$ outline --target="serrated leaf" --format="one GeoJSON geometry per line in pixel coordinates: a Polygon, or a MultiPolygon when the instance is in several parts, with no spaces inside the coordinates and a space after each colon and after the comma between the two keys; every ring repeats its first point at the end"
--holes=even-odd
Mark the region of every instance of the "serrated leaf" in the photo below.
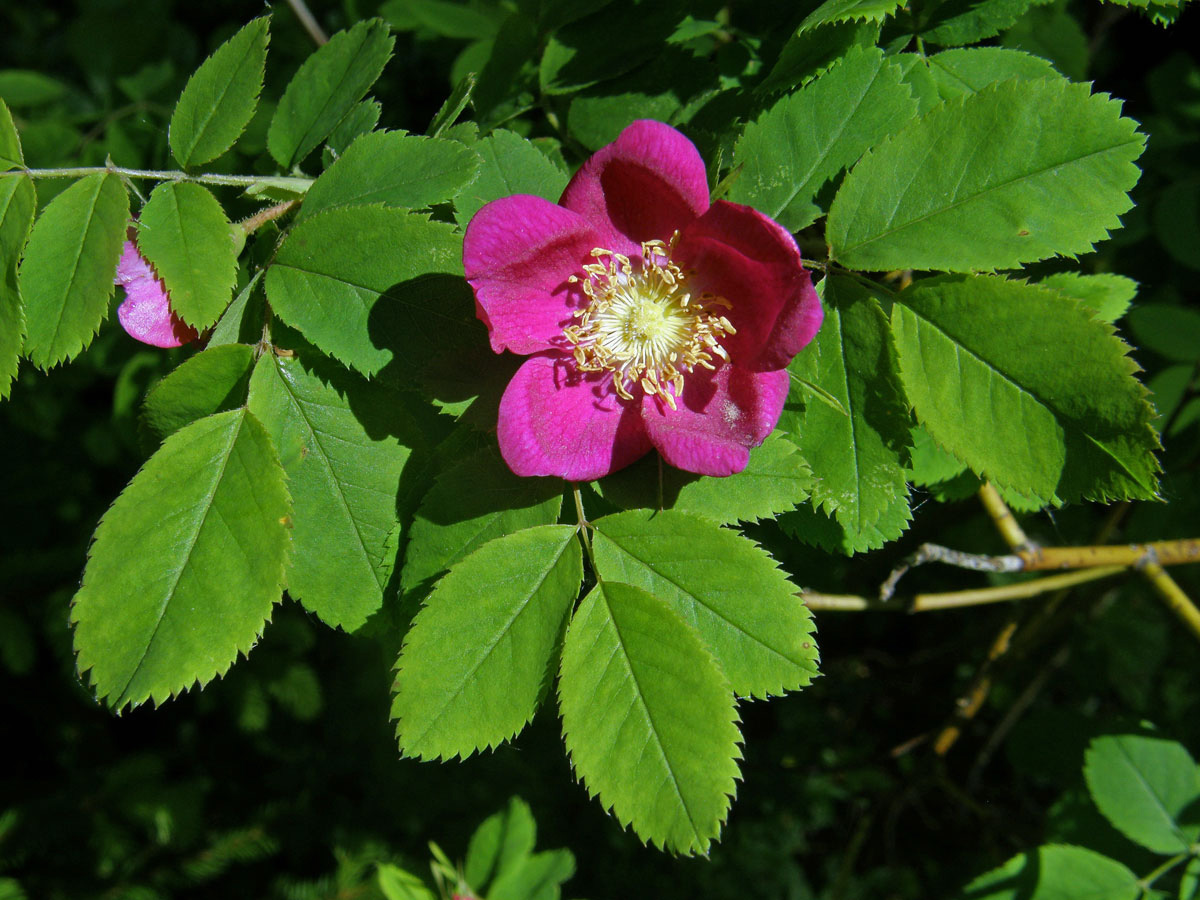
{"type": "Polygon", "coordinates": [[[474,151],[458,142],[390,132],[372,132],[357,139],[336,162],[317,179],[306,194],[299,218],[303,219],[321,210],[340,206],[373,204],[418,209],[451,199],[475,178],[480,166],[479,157],[474,151]]]}
{"type": "Polygon", "coordinates": [[[478,209],[492,200],[518,193],[528,193],[556,202],[567,185],[567,175],[559,169],[529,141],[511,131],[497,130],[487,137],[474,143],[472,147],[483,160],[477,179],[455,198],[455,218],[464,227],[478,209]]]}
{"type": "Polygon", "coordinates": [[[814,27],[807,31],[795,33],[787,40],[771,70],[755,88],[754,93],[760,96],[790,91],[837,62],[844,54],[854,47],[873,48],[880,39],[880,23],[868,21],[846,21],[814,27]]]}
{"type": "Polygon", "coordinates": [[[327,140],[327,148],[333,159],[339,158],[356,139],[373,131],[377,125],[382,112],[382,105],[377,101],[369,97],[354,106],[342,119],[330,134],[327,140]]]}
{"type": "Polygon", "coordinates": [[[808,497],[814,480],[811,470],[794,445],[777,432],[769,436],[762,446],[751,451],[749,463],[743,471],[727,477],[698,476],[663,464],[657,455],[648,455],[639,462],[603,479],[598,485],[604,499],[622,508],[660,508],[671,509],[695,514],[722,524],[757,521],[791,509],[808,497]]]}
{"type": "Polygon", "coordinates": [[[1060,77],[1048,60],[1018,50],[998,47],[973,47],[951,49],[929,56],[912,53],[899,54],[895,59],[905,72],[904,80],[913,90],[922,115],[942,101],[975,93],[991,84],[1013,78],[1028,80],[1060,77]]]}
{"type": "Polygon", "coordinates": [[[506,808],[488,817],[471,836],[464,864],[464,879],[477,894],[484,895],[493,879],[506,869],[518,864],[532,853],[536,843],[536,824],[528,805],[523,799],[513,796],[506,808]]]}
{"type": "Polygon", "coordinates": [[[817,673],[818,653],[813,637],[814,625],[794,586],[766,552],[743,536],[692,515],[673,511],[636,510],[601,518],[594,523],[593,547],[598,578],[603,581],[618,581],[643,589],[665,603],[694,629],[713,654],[737,696],[761,698],[806,686],[817,673]]]}
{"type": "Polygon", "coordinates": [[[37,204],[34,184],[28,176],[0,179],[0,399],[6,398],[17,373],[25,332],[25,316],[18,286],[17,265],[33,222],[37,204]]]}
{"type": "Polygon", "coordinates": [[[1088,86],[1059,80],[1006,81],[946,102],[870,151],[847,176],[829,211],[827,235],[833,257],[849,268],[879,270],[906,268],[957,271],[1008,268],[1057,255],[1070,256],[1088,251],[1121,224],[1118,216],[1132,206],[1127,193],[1140,175],[1134,164],[1146,142],[1132,120],[1120,117],[1120,103],[1103,94],[1090,95],[1088,86]]]}
{"type": "Polygon", "coordinates": [[[329,135],[342,119],[365,95],[380,75],[391,54],[394,40],[386,23],[379,18],[360,22],[350,29],[336,34],[306,60],[288,85],[272,119],[268,132],[267,145],[271,156],[287,170],[298,164],[329,135]]]}
{"type": "Polygon", "coordinates": [[[570,623],[563,650],[559,689],[564,738],[576,772],[592,795],[644,840],[683,854],[704,853],[719,833],[735,789],[740,740],[733,696],[718,666],[693,629],[663,601],[632,585],[601,581],[583,600],[570,623]]]}
{"type": "Polygon", "coordinates": [[[389,536],[398,526],[397,497],[401,476],[414,447],[424,444],[420,431],[397,394],[342,370],[306,368],[302,359],[263,354],[250,381],[249,408],[260,418],[278,449],[293,498],[292,551],[287,577],[288,593],[330,625],[353,632],[383,603],[383,592],[396,558],[388,554],[389,536]]]}
{"type": "Polygon", "coordinates": [[[414,621],[399,657],[391,712],[402,752],[420,758],[464,757],[514,737],[532,718],[545,688],[550,681],[566,622],[583,580],[582,555],[574,526],[543,525],[495,539],[454,565],[439,583],[414,621]]]}
{"type": "Polygon", "coordinates": [[[812,501],[836,518],[854,552],[877,548],[894,530],[908,521],[905,465],[910,438],[909,417],[884,314],[877,300],[864,287],[849,278],[828,277],[819,285],[825,308],[825,319],[814,341],[791,362],[788,371],[832,394],[848,415],[794,387],[779,423],[813,470],[812,501]],[[887,512],[891,524],[883,530],[874,527],[887,512]]]}
{"type": "Polygon", "coordinates": [[[977,878],[965,887],[960,895],[961,900],[1075,900],[1080,897],[1089,900],[1137,900],[1142,894],[1136,875],[1121,863],[1086,848],[1067,845],[1044,845],[1029,853],[1019,854],[1000,867],[977,878]]]}
{"type": "Polygon", "coordinates": [[[181,166],[185,168],[206,163],[220,156],[233,146],[253,117],[263,85],[270,21],[269,15],[250,22],[217,49],[190,77],[172,113],[168,135],[172,153],[181,166]]]}
{"type": "Polygon", "coordinates": [[[229,221],[215,197],[202,185],[185,182],[164,182],[155,188],[138,219],[138,247],[163,281],[170,295],[171,310],[188,324],[201,331],[213,325],[230,302],[236,274],[238,250],[229,221]]]}
{"type": "Polygon", "coordinates": [[[368,376],[378,373],[394,356],[375,341],[372,312],[381,298],[397,285],[420,289],[419,276],[434,274],[462,275],[461,238],[450,225],[389,207],[338,207],[310,217],[293,228],[278,251],[265,279],[267,296],[274,312],[320,349],[368,376]]]}
{"type": "Polygon", "coordinates": [[[81,588],[73,600],[71,617],[78,671],[89,674],[96,695],[115,710],[151,699],[158,704],[196,684],[202,686],[229,668],[239,653],[248,653],[261,634],[274,604],[280,597],[288,538],[289,499],[282,470],[267,433],[253,415],[241,408],[199,420],[168,438],[109,509],[96,530],[81,588]]]}
{"type": "Polygon", "coordinates": [[[118,175],[97,173],[76,182],[51,201],[34,224],[19,271],[19,289],[25,303],[27,330],[24,352],[36,366],[46,369],[75,356],[91,341],[108,311],[108,301],[114,288],[114,275],[124,240],[129,213],[127,193],[118,175]]]}
{"type": "Polygon", "coordinates": [[[209,334],[207,346],[211,347],[232,343],[253,343],[261,339],[263,322],[265,317],[264,302],[261,291],[255,292],[264,271],[259,268],[233,299],[209,334]]]}
{"type": "Polygon", "coordinates": [[[1128,277],[1109,273],[1092,274],[1088,275],[1072,272],[1066,272],[1047,276],[1036,283],[1041,287],[1050,289],[1079,301],[1092,312],[1093,317],[1103,322],[1113,324],[1127,311],[1138,290],[1138,283],[1128,277]]]}
{"type": "Polygon", "coordinates": [[[880,548],[899,537],[907,530],[912,518],[907,496],[898,496],[885,505],[873,523],[856,531],[850,531],[833,514],[823,511],[812,504],[801,504],[794,510],[778,517],[777,523],[782,531],[795,539],[830,553],[838,553],[848,556],[880,548]]]}
{"type": "Polygon", "coordinates": [[[875,48],[852,48],[828,71],[776,105],[745,129],[734,150],[734,163],[742,167],[740,176],[732,183],[729,199],[756,207],[794,232],[810,224],[823,212],[814,199],[823,185],[884,137],[905,126],[916,113],[917,107],[901,77],[901,69],[875,48]]]}
{"type": "Polygon", "coordinates": [[[1084,775],[1093,801],[1110,823],[1130,839],[1157,853],[1173,854],[1186,852],[1200,835],[1200,821],[1196,821],[1194,804],[1200,801],[1200,769],[1184,747],[1175,741],[1141,735],[1100,736],[1092,741],[1085,755],[1084,775]],[[1182,816],[1190,807],[1191,821],[1183,821],[1182,816]]]}
{"type": "Polygon", "coordinates": [[[913,427],[909,466],[909,480],[914,484],[922,486],[930,486],[955,478],[966,470],[966,465],[935,442],[926,429],[918,425],[913,427]]]}
{"type": "Polygon", "coordinates": [[[798,32],[802,33],[822,25],[851,21],[865,21],[881,22],[893,13],[901,4],[900,0],[826,0],[805,18],[798,27],[798,32]]]}
{"type": "Polygon", "coordinates": [[[575,873],[575,862],[573,854],[567,850],[538,852],[500,873],[487,894],[488,900],[559,900],[561,883],[569,879],[575,873]]]}
{"type": "MultiPolygon", "coordinates": [[[[921,40],[943,46],[957,46],[974,43],[996,35],[1016,22],[1032,4],[1030,0],[983,0],[979,2],[965,3],[960,0],[945,0],[931,6],[927,15],[923,13],[924,22],[920,30],[921,40]]],[[[1047,0],[1036,0],[1043,4],[1047,0]]]]}
{"type": "Polygon", "coordinates": [[[918,418],[935,440],[978,473],[1002,486],[1051,502],[1151,498],[1156,497],[1158,439],[1150,424],[1154,413],[1134,375],[1137,366],[1126,356],[1129,348],[1076,301],[1038,287],[993,276],[946,276],[917,282],[899,296],[891,317],[903,384],[918,418]]]}
{"type": "Polygon", "coordinates": [[[7,171],[14,168],[21,168],[25,164],[19,136],[8,107],[0,98],[0,171],[7,171]]]}
{"type": "Polygon", "coordinates": [[[438,138],[451,127],[466,108],[470,101],[475,88],[477,78],[475,72],[470,72],[457,82],[452,91],[432,119],[426,133],[433,138],[438,138]]]}
{"type": "Polygon", "coordinates": [[[211,414],[228,410],[245,403],[253,359],[253,348],[243,344],[227,344],[208,348],[187,360],[152,388],[146,395],[142,413],[143,422],[160,441],[195,421],[211,414]]]}
{"type": "Polygon", "coordinates": [[[564,483],[557,478],[524,478],[514,475],[492,446],[475,452],[443,471],[423,500],[413,519],[400,583],[405,591],[417,589],[423,582],[437,577],[482,545],[496,538],[533,527],[555,523],[560,513],[564,483]]]}

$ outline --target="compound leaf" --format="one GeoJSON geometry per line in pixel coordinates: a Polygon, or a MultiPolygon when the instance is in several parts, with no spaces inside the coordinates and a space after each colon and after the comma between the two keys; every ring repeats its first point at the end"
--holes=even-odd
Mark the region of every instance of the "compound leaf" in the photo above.
{"type": "Polygon", "coordinates": [[[266,431],[253,415],[241,407],[194,422],[168,438],[109,509],[96,531],[81,588],[74,598],[71,616],[79,672],[89,672],[95,693],[115,710],[151,699],[158,704],[196,684],[202,686],[226,671],[240,653],[247,654],[260,637],[274,603],[280,599],[288,537],[289,498],[282,469],[266,431]]]}

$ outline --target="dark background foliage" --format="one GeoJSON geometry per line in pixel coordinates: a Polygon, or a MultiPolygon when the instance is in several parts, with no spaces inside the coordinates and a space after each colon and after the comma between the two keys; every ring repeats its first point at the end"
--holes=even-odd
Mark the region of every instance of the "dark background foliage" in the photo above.
{"type": "MultiPolygon", "coordinates": [[[[1029,626],[1046,602],[909,616],[896,612],[819,615],[824,677],[803,693],[741,706],[746,745],[742,784],[722,841],[708,859],[675,859],[641,845],[589,800],[568,769],[554,717],[546,713],[517,742],[466,762],[431,764],[399,759],[387,715],[393,638],[374,626],[352,636],[330,632],[290,601],[278,609],[261,645],[223,679],[164,705],[114,717],[94,702],[75,674],[66,614],[96,521],[146,457],[136,418],[144,390],[182,359],[181,351],[146,350],[109,327],[75,364],[41,374],[26,367],[0,414],[0,489],[6,525],[0,548],[0,689],[4,743],[12,751],[0,776],[0,880],[14,878],[30,897],[372,897],[371,862],[391,859],[423,872],[429,839],[460,857],[472,828],[515,793],[529,801],[540,825],[540,846],[568,846],[579,864],[567,896],[616,897],[910,898],[948,896],[969,878],[1042,841],[1075,841],[1102,850],[1144,873],[1148,858],[1089,810],[1079,771],[1088,737],[1151,722],[1164,734],[1200,749],[1197,644],[1137,577],[1077,589],[1038,627],[1029,626]],[[1021,635],[998,665],[982,707],[944,757],[928,741],[951,717],[999,631],[1017,616],[1021,635]]],[[[185,78],[216,45],[263,8],[257,4],[78,0],[69,2],[0,5],[0,69],[37,69],[66,87],[52,103],[16,109],[30,166],[72,163],[166,167],[166,119],[185,78]]],[[[1086,270],[1126,273],[1143,284],[1138,302],[1196,307],[1196,262],[1172,250],[1174,192],[1195,181],[1200,145],[1200,82],[1194,57],[1196,10],[1165,31],[1130,10],[1080,1],[1057,7],[1079,30],[1045,16],[1005,40],[1037,43],[1065,68],[1121,98],[1152,137],[1126,230],[1084,262],[1086,270]]],[[[1049,544],[1089,543],[1105,532],[1120,541],[1196,536],[1197,527],[1197,401],[1161,374],[1200,357],[1171,326],[1135,312],[1127,322],[1137,357],[1171,422],[1164,440],[1165,504],[1070,508],[1026,520],[1032,536],[1049,544]]],[[[776,530],[752,529],[802,585],[830,592],[871,593],[896,562],[924,540],[984,553],[1004,548],[973,495],[958,501],[918,496],[914,527],[898,544],[850,561],[783,541],[776,530]]],[[[383,104],[383,126],[421,131],[444,98],[460,42],[407,31],[374,94],[383,104]]],[[[730,3],[730,20],[769,57],[809,5],[730,3]]],[[[313,43],[282,2],[274,10],[266,95],[276,97],[313,43]]],[[[377,12],[373,3],[350,0],[314,9],[330,32],[377,12]]],[[[950,589],[982,583],[982,576],[930,568],[910,576],[909,589],[950,589]]],[[[537,112],[521,120],[534,135],[554,132],[537,112]]],[[[1175,574],[1193,596],[1200,586],[1195,569],[1175,574]]],[[[224,163],[235,172],[249,164],[234,152],[224,163]]],[[[39,183],[42,203],[55,187],[39,183]]]]}

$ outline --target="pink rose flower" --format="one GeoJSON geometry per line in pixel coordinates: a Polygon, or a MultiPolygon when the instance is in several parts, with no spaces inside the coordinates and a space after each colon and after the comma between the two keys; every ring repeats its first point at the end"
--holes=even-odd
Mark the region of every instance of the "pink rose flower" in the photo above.
{"type": "Polygon", "coordinates": [[[114,283],[124,287],[127,297],[118,309],[118,318],[125,331],[137,340],[150,345],[164,348],[177,347],[194,340],[198,337],[197,332],[174,314],[169,307],[169,295],[165,286],[152,267],[136,246],[136,230],[130,227],[117,268],[114,283]]]}
{"type": "Polygon", "coordinates": [[[484,205],[469,223],[464,238],[464,272],[475,293],[478,317],[488,326],[492,348],[528,356],[505,390],[499,409],[498,438],[503,458],[518,476],[555,475],[575,482],[595,479],[626,466],[654,448],[673,466],[699,474],[725,476],[741,471],[779,419],[789,389],[788,362],[815,336],[824,315],[793,237],[773,220],[746,206],[710,199],[705,167],[694,145],[677,130],[656,121],[634,121],[614,142],[595,153],[571,180],[557,205],[531,195],[513,195],[484,205]]]}

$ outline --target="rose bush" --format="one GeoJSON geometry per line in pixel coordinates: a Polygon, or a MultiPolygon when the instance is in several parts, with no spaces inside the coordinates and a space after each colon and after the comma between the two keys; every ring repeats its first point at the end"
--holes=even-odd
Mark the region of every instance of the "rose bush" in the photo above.
{"type": "Polygon", "coordinates": [[[699,474],[722,476],[740,472],[777,423],[789,389],[788,362],[815,336],[824,314],[793,237],[773,220],[749,207],[710,199],[705,166],[695,146],[677,130],[657,121],[636,121],[586,162],[569,183],[557,205],[534,195],[507,196],[483,206],[465,229],[464,266],[494,350],[529,355],[503,393],[497,432],[503,457],[517,475],[553,475],[577,482],[602,477],[656,448],[668,464],[699,474]]]}

